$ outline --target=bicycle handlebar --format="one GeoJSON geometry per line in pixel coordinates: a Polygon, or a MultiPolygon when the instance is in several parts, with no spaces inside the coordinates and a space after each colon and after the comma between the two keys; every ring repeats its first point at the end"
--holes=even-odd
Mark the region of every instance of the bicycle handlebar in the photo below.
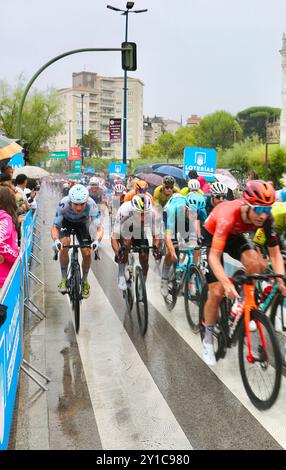
{"type": "Polygon", "coordinates": [[[250,281],[257,280],[265,280],[281,278],[285,281],[286,279],[286,275],[280,274],[276,274],[272,273],[268,274],[252,274],[248,275],[240,273],[233,280],[235,283],[240,284],[246,283],[250,281]]]}
{"type": "MultiPolygon", "coordinates": [[[[90,243],[89,245],[71,244],[73,245],[63,245],[63,248],[91,248],[91,247],[90,243]]],[[[94,259],[96,260],[100,260],[100,257],[97,249],[94,253],[94,259]]],[[[58,256],[59,252],[57,251],[55,251],[53,258],[53,260],[57,261],[58,260],[58,256]]]]}

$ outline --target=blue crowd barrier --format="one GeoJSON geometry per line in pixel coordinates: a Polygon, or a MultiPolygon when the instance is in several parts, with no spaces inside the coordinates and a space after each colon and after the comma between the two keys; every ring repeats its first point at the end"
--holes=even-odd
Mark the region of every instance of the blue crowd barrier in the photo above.
{"type": "Polygon", "coordinates": [[[26,216],[21,228],[21,240],[20,255],[14,264],[0,292],[0,304],[7,307],[6,318],[0,329],[0,450],[5,450],[8,446],[10,432],[19,378],[19,370],[22,362],[23,354],[23,333],[25,285],[28,285],[28,269],[33,243],[33,230],[37,216],[37,212],[30,211],[26,216]]]}

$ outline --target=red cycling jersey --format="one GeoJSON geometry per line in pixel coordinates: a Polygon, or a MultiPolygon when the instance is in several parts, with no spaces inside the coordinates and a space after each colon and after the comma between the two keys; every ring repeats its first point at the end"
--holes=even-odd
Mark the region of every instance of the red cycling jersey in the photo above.
{"type": "MultiPolygon", "coordinates": [[[[229,237],[256,230],[258,228],[253,224],[246,224],[241,217],[241,207],[245,205],[246,203],[244,199],[238,199],[236,200],[223,202],[217,205],[211,212],[204,225],[205,229],[213,236],[211,247],[223,252],[226,243],[229,237]]],[[[265,221],[263,228],[268,246],[276,246],[278,243],[278,238],[276,234],[274,219],[271,213],[265,221]]]]}

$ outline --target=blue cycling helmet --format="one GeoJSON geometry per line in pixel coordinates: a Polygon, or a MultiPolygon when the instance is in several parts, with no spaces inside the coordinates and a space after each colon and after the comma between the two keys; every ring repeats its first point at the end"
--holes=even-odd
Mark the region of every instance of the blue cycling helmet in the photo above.
{"type": "Polygon", "coordinates": [[[282,202],[286,202],[286,189],[281,189],[280,194],[280,198],[282,202]]]}
{"type": "Polygon", "coordinates": [[[204,196],[198,193],[192,192],[190,192],[186,197],[188,200],[189,204],[196,207],[197,211],[205,210],[206,204],[204,196]]]}

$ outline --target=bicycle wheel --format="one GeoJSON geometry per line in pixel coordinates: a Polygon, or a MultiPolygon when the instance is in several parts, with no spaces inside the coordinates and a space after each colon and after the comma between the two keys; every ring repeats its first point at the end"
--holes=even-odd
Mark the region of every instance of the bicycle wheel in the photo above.
{"type": "MultiPolygon", "coordinates": [[[[223,326],[223,322],[226,317],[228,309],[227,299],[223,298],[220,306],[218,322],[216,324],[214,328],[213,336],[214,340],[214,349],[217,362],[221,358],[222,358],[226,355],[227,347],[227,337],[223,326]]],[[[204,308],[208,295],[208,285],[206,282],[203,286],[199,306],[199,328],[202,342],[205,335],[205,327],[204,308]]]]}
{"type": "Polygon", "coordinates": [[[195,265],[191,265],[186,275],[185,279],[184,296],[185,310],[188,322],[191,328],[195,333],[199,332],[199,323],[200,325],[199,316],[199,307],[200,299],[203,287],[206,281],[201,271],[195,265]]]}
{"type": "Polygon", "coordinates": [[[282,362],[284,367],[286,367],[286,331],[285,316],[285,312],[284,312],[286,308],[285,299],[279,292],[274,298],[272,304],[270,316],[270,320],[274,329],[279,345],[282,357],[282,362]]]}
{"type": "Polygon", "coordinates": [[[80,268],[78,267],[79,268],[75,268],[73,274],[71,278],[71,296],[72,306],[74,313],[75,329],[77,334],[79,332],[80,324],[80,311],[81,289],[81,281],[80,268]]]}
{"type": "Polygon", "coordinates": [[[164,299],[166,305],[168,310],[171,311],[175,307],[177,300],[177,292],[176,271],[176,264],[174,263],[171,267],[169,271],[168,280],[168,294],[164,299]]]}
{"type": "Polygon", "coordinates": [[[145,282],[143,274],[141,267],[137,266],[135,272],[135,282],[136,304],[138,321],[139,325],[139,329],[142,336],[144,336],[146,333],[148,325],[148,304],[147,299],[145,282]]]}
{"type": "Polygon", "coordinates": [[[277,398],[280,389],[282,370],[282,360],[278,342],[270,321],[264,314],[257,310],[252,310],[251,315],[251,319],[255,321],[257,326],[256,330],[250,332],[252,353],[254,360],[251,364],[247,359],[248,353],[248,348],[246,339],[244,322],[241,322],[238,333],[238,343],[239,363],[242,379],[246,392],[254,406],[262,411],[268,409],[273,405],[277,398]],[[265,339],[265,348],[262,344],[265,339]]]}

